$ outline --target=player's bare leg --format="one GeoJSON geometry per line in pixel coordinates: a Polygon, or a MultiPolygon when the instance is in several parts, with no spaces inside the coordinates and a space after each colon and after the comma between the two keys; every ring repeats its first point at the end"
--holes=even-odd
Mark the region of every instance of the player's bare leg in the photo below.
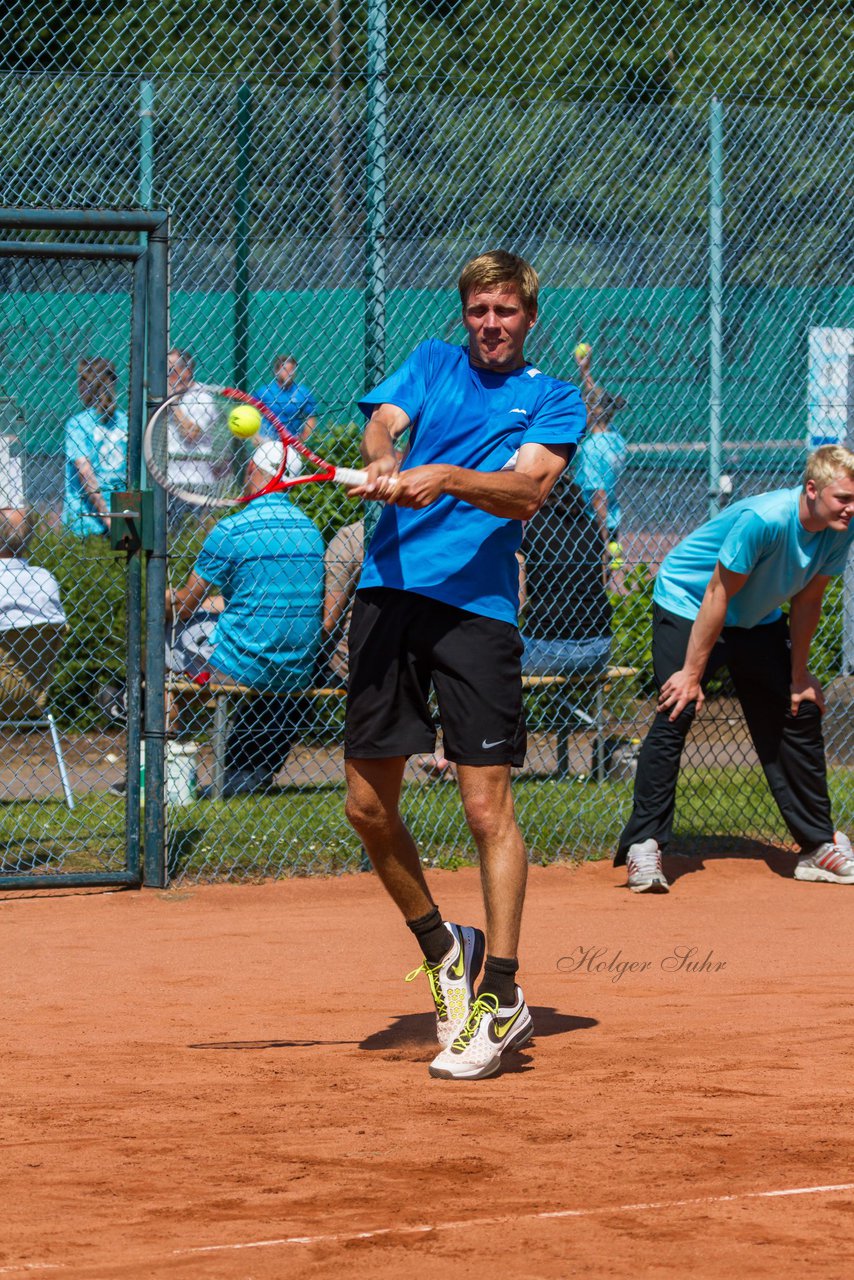
{"type": "Polygon", "coordinates": [[[487,943],[490,954],[514,958],[517,954],[528,867],[525,846],[515,818],[510,782],[510,767],[504,765],[474,766],[458,765],[459,784],[467,821],[478,849],[487,925],[487,943]]]}
{"type": "Polygon", "coordinates": [[[501,1056],[509,1050],[521,1048],[533,1035],[533,1023],[521,989],[516,984],[517,952],[527,876],[527,857],[521,834],[516,823],[510,786],[510,765],[478,766],[458,765],[458,778],[467,820],[479,851],[487,927],[488,948],[483,976],[461,1034],[430,1063],[430,1074],[439,1078],[472,1080],[490,1077],[500,1069],[501,1056]]]}
{"type": "Polygon", "coordinates": [[[483,960],[484,938],[480,929],[444,922],[424,879],[417,847],[398,810],[405,757],[378,760],[349,760],[345,763],[348,788],[346,812],[383,884],[402,913],[425,957],[421,965],[407,976],[410,981],[422,972],[427,975],[436,1011],[437,1038],[443,1047],[452,1043],[465,1024],[473,998],[475,981],[483,960]]]}
{"type": "Polygon", "coordinates": [[[374,760],[346,760],[345,765],[348,792],[345,808],[347,818],[358,834],[377,874],[388,892],[407,920],[418,918],[431,910],[434,904],[422,870],[417,847],[399,812],[399,801],[406,756],[374,760]]]}

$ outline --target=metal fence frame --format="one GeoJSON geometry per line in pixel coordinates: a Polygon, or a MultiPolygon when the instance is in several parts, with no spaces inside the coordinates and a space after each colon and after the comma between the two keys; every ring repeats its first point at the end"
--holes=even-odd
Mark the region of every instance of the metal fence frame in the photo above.
{"type": "MultiPolygon", "coordinates": [[[[147,553],[144,574],[140,550],[128,555],[127,578],[128,631],[127,642],[128,775],[125,820],[125,871],[9,875],[2,878],[2,889],[63,888],[113,885],[130,887],[166,885],[164,781],[164,659],[162,642],[166,577],[166,496],[161,491],[154,499],[154,550],[147,553]],[[140,773],[143,714],[143,647],[142,620],[143,588],[150,603],[146,614],[145,715],[146,770],[144,827],[141,820],[142,804],[140,773]]],[[[139,491],[141,484],[144,408],[150,415],[166,395],[166,352],[168,337],[168,275],[169,225],[167,212],[0,208],[0,257],[130,261],[133,265],[129,404],[128,489],[139,491]],[[102,236],[118,232],[138,232],[139,243],[37,241],[5,239],[10,232],[69,233],[102,236]]]]}

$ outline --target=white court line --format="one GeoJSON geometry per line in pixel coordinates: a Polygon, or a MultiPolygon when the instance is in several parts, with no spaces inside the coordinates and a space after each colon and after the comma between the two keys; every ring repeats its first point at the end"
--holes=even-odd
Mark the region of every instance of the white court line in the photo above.
{"type": "Polygon", "coordinates": [[[502,1225],[527,1221],[541,1221],[647,1211],[725,1203],[748,1199],[789,1197],[854,1191],[854,1183],[846,1183],[766,1191],[737,1193],[657,1202],[650,1202],[581,1209],[566,1209],[525,1214],[477,1218],[465,1220],[382,1228],[364,1231],[325,1234],[310,1236],[295,1236],[233,1244],[204,1246],[172,1251],[174,1256],[181,1256],[292,1245],[307,1245],[345,1243],[391,1236],[403,1236],[502,1225]]]}
{"type": "Polygon", "coordinates": [[[0,1267],[0,1274],[20,1274],[23,1272],[31,1272],[53,1270],[60,1270],[64,1269],[63,1264],[35,1263],[24,1263],[13,1266],[4,1266],[0,1267]]]}
{"type": "MultiPolygon", "coordinates": [[[[407,1236],[523,1222],[547,1221],[718,1204],[760,1198],[778,1198],[854,1191],[854,1182],[765,1191],[747,1192],[655,1202],[645,1202],[596,1208],[568,1209],[433,1223],[382,1228],[363,1231],[286,1237],[232,1244],[214,1245],[173,1250],[169,1256],[175,1257],[295,1245],[335,1244],[393,1236],[407,1236]]],[[[14,1266],[0,1266],[0,1275],[51,1270],[67,1270],[64,1264],[22,1263],[14,1266]]]]}

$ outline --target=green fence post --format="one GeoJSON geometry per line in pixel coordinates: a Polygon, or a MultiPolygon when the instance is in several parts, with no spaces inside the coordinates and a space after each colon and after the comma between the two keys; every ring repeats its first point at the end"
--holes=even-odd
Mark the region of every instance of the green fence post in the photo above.
{"type": "Polygon", "coordinates": [[[237,93],[237,118],[235,174],[234,241],[233,385],[245,390],[248,386],[249,340],[249,261],[250,227],[249,222],[252,155],[252,90],[250,84],[240,84],[237,93]]]}
{"type": "Polygon", "coordinates": [[[386,85],[387,63],[387,15],[386,0],[369,0],[367,23],[368,50],[367,85],[366,231],[365,294],[365,386],[370,389],[385,376],[386,313],[385,210],[386,176],[386,85]]]}
{"type": "Polygon", "coordinates": [[[710,346],[709,379],[709,515],[713,516],[719,511],[721,498],[722,430],[723,316],[723,280],[724,264],[723,223],[723,103],[714,95],[710,104],[709,131],[710,140],[709,155],[709,336],[710,346]]]}
{"type": "MultiPolygon", "coordinates": [[[[154,494],[154,550],[148,554],[146,566],[145,757],[144,884],[151,887],[165,887],[167,879],[166,837],[165,718],[165,601],[167,581],[167,507],[165,490],[155,485],[154,494]]],[[[168,340],[168,219],[150,232],[148,254],[148,418],[165,399],[167,388],[166,363],[168,340]]]]}
{"type": "MultiPolygon", "coordinates": [[[[128,870],[139,877],[141,858],[140,785],[142,700],[142,557],[139,553],[128,557],[126,590],[127,612],[127,695],[126,798],[125,829],[128,870]]],[[[129,429],[127,483],[130,490],[140,489],[142,458],[141,446],[144,423],[147,257],[141,256],[134,263],[132,306],[129,399],[129,429]]]]}
{"type": "MultiPolygon", "coordinates": [[[[139,87],[139,204],[142,209],[151,209],[153,201],[153,184],[154,162],[153,156],[154,140],[154,87],[151,81],[142,80],[139,87]]],[[[147,232],[140,232],[139,237],[140,244],[147,245],[147,232]]]]}

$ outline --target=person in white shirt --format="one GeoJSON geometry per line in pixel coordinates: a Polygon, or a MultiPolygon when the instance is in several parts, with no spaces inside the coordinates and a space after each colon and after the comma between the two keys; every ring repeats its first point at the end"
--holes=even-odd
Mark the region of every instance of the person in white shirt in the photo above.
{"type": "Polygon", "coordinates": [[[40,625],[63,625],[66,621],[60,598],[59,583],[47,569],[30,565],[25,558],[27,545],[32,533],[32,518],[23,510],[0,510],[0,633],[40,625]]]}
{"type": "MultiPolygon", "coordinates": [[[[196,381],[194,361],[189,352],[174,347],[168,354],[168,396],[181,396],[169,410],[167,437],[170,476],[178,483],[194,489],[208,485],[213,489],[217,483],[213,456],[213,429],[217,415],[216,403],[210,391],[196,381]]],[[[184,504],[177,508],[174,503],[170,511],[170,523],[176,523],[192,509],[184,504]]]]}

